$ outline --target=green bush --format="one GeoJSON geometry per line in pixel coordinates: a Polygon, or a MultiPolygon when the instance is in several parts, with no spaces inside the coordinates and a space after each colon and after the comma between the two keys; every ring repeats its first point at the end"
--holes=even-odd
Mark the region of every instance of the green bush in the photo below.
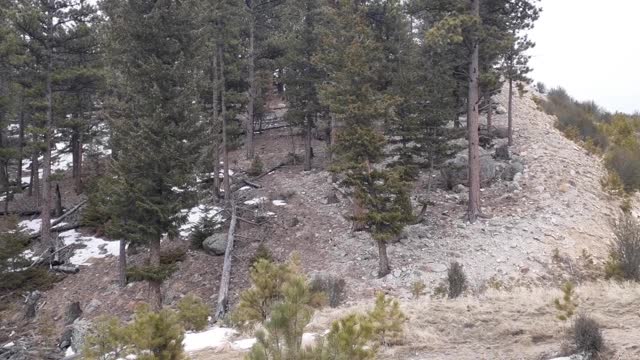
{"type": "Polygon", "coordinates": [[[250,167],[247,172],[249,176],[253,177],[261,175],[263,171],[263,163],[258,155],[256,155],[252,161],[250,167]]]}
{"type": "Polygon", "coordinates": [[[606,167],[617,174],[622,184],[625,191],[630,192],[640,189],[640,148],[629,148],[615,147],[609,151],[605,159],[606,167]]]}
{"type": "Polygon", "coordinates": [[[178,314],[180,321],[186,330],[200,331],[207,327],[210,308],[202,299],[192,294],[189,294],[180,300],[177,305],[178,310],[178,314]]]}
{"type": "Polygon", "coordinates": [[[146,305],[136,309],[133,322],[127,325],[123,324],[116,318],[112,317],[100,318],[96,323],[86,338],[83,353],[83,359],[96,360],[124,358],[129,355],[135,355],[138,360],[182,360],[186,359],[183,349],[184,331],[181,325],[177,314],[173,310],[164,309],[158,312],[150,311],[146,305]]]}
{"type": "Polygon", "coordinates": [[[219,228],[220,224],[207,216],[204,216],[199,220],[193,228],[189,238],[191,245],[193,249],[202,249],[202,245],[204,240],[215,233],[219,228]]]}
{"type": "Polygon", "coordinates": [[[465,272],[464,274],[463,266],[457,262],[452,262],[449,268],[447,273],[448,291],[448,297],[451,299],[459,297],[465,290],[467,285],[467,280],[465,272]]]}

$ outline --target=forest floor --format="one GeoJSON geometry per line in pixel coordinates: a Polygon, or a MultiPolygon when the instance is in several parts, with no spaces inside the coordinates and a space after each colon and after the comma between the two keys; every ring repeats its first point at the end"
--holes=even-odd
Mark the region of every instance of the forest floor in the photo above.
{"type": "MultiPolygon", "coordinates": [[[[381,290],[401,300],[402,308],[410,317],[405,345],[383,350],[384,357],[392,359],[541,359],[560,350],[562,333],[567,327],[556,319],[551,298],[559,294],[556,288],[567,279],[583,285],[579,290],[585,306],[605,327],[605,338],[623,359],[638,358],[640,335],[629,332],[630,323],[637,322],[640,289],[590,282],[600,276],[612,235],[610,223],[619,214],[619,200],[603,191],[599,181],[606,174],[601,160],[566,138],[554,126],[555,118],[538,110],[531,93],[514,97],[514,145],[511,151],[524,162],[524,171],[515,182],[498,181],[481,190],[483,212],[492,216],[470,225],[465,219],[466,195],[445,189],[438,173],[421,170],[412,198],[428,196],[431,203],[422,223],[409,226],[403,239],[388,248],[393,273],[383,278],[377,278],[377,248],[366,232],[352,232],[348,217],[352,210],[351,202],[335,189],[327,164],[326,143],[314,141],[313,170],[304,172],[301,164],[284,166],[259,180],[263,188],[237,191],[238,203],[265,198],[254,211],[274,213],[262,227],[240,221],[235,246],[230,290],[233,302],[248,285],[249,265],[259,244],[264,244],[277,260],[287,260],[294,251],[300,256],[304,271],[330,273],[345,279],[347,295],[343,307],[318,312],[310,328],[327,329],[331,318],[371,303],[375,293],[381,290]],[[445,278],[450,261],[461,262],[470,281],[468,294],[461,300],[411,299],[410,290],[414,281],[424,281],[430,295],[445,278]],[[326,200],[334,194],[340,199],[336,204],[326,200]],[[434,183],[430,193],[426,194],[428,182],[434,183]]],[[[82,315],[89,319],[105,314],[129,318],[137,304],[147,299],[147,287],[142,283],[133,283],[122,289],[117,286],[117,258],[109,256],[94,260],[44,293],[38,317],[26,326],[21,319],[21,304],[16,301],[0,314],[0,345],[19,336],[31,337],[54,344],[63,325],[67,304],[78,300],[83,308],[92,302],[91,311],[82,315]]],[[[223,258],[188,249],[188,255],[171,278],[163,286],[165,303],[172,306],[186,293],[195,293],[213,305],[216,300],[223,258]]],[[[284,129],[267,131],[256,136],[256,151],[268,169],[283,161],[289,152],[302,150],[301,140],[284,129]]],[[[230,154],[231,170],[240,175],[250,166],[241,148],[230,154]]],[[[241,358],[241,354],[228,353],[212,355],[206,351],[191,355],[195,359],[241,358]]],[[[70,207],[74,200],[71,181],[63,182],[63,191],[70,207]]],[[[506,114],[494,116],[494,125],[506,127],[506,114]]],[[[170,245],[188,248],[190,243],[185,239],[170,245]]],[[[147,254],[131,256],[132,263],[140,262],[147,254]]],[[[506,104],[505,95],[495,99],[502,105],[506,104]]]]}

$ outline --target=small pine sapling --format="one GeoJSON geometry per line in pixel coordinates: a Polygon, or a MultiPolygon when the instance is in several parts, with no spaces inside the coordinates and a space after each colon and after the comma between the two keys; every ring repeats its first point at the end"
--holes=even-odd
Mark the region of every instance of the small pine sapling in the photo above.
{"type": "Polygon", "coordinates": [[[261,175],[263,171],[263,163],[261,159],[258,155],[256,155],[251,163],[250,167],[247,172],[248,175],[253,177],[261,175]]]}
{"type": "Polygon", "coordinates": [[[448,297],[451,299],[459,297],[465,290],[467,285],[467,280],[465,272],[464,274],[463,266],[457,262],[452,262],[448,270],[447,277],[448,287],[448,297]]]}
{"type": "Polygon", "coordinates": [[[192,294],[188,294],[178,302],[177,306],[178,310],[178,316],[182,324],[186,330],[202,331],[207,325],[210,312],[210,307],[200,298],[192,294]]]}
{"type": "Polygon", "coordinates": [[[575,293],[575,286],[570,282],[566,282],[561,289],[563,295],[562,299],[558,298],[554,299],[555,308],[561,313],[556,317],[560,320],[565,321],[573,316],[577,307],[578,307],[577,296],[575,293]]]}
{"type": "Polygon", "coordinates": [[[379,292],[376,297],[375,305],[372,311],[368,312],[368,318],[373,328],[373,332],[379,343],[386,346],[400,343],[402,339],[404,323],[408,319],[401,311],[397,300],[386,297],[384,293],[379,292]]]}
{"type": "Polygon", "coordinates": [[[425,294],[426,284],[422,281],[420,280],[413,282],[411,290],[412,294],[416,299],[420,297],[425,294]]]}

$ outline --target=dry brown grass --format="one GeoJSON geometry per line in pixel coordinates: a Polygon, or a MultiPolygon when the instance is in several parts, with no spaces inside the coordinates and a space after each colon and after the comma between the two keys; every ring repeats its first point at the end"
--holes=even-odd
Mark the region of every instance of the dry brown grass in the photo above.
{"type": "MultiPolygon", "coordinates": [[[[547,359],[559,355],[567,340],[567,333],[572,321],[563,322],[557,319],[557,313],[552,300],[562,295],[559,289],[538,288],[530,289],[518,288],[510,291],[490,289],[480,296],[469,296],[456,299],[431,299],[427,297],[401,301],[401,309],[408,317],[403,345],[381,350],[379,359],[535,359],[547,359]]],[[[628,283],[597,282],[577,286],[578,312],[589,314],[601,324],[606,345],[610,350],[606,355],[616,359],[640,359],[640,285],[628,283]]],[[[306,331],[323,333],[333,321],[351,313],[369,311],[373,305],[373,300],[360,302],[351,306],[318,311],[306,331]]],[[[219,359],[221,355],[212,353],[208,357],[201,354],[194,355],[194,360],[219,359]]],[[[240,359],[242,354],[236,353],[225,359],[240,359]]]]}

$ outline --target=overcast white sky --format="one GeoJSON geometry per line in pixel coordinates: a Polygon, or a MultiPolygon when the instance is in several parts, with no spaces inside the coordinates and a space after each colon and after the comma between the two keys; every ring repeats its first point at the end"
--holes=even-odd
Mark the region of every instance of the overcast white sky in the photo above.
{"type": "Polygon", "coordinates": [[[531,64],[534,70],[531,76],[537,81],[541,81],[550,87],[563,86],[571,96],[579,100],[593,100],[601,106],[610,111],[620,111],[629,113],[640,110],[640,0],[542,0],[543,13],[531,35],[537,45],[531,52],[531,64]]]}

